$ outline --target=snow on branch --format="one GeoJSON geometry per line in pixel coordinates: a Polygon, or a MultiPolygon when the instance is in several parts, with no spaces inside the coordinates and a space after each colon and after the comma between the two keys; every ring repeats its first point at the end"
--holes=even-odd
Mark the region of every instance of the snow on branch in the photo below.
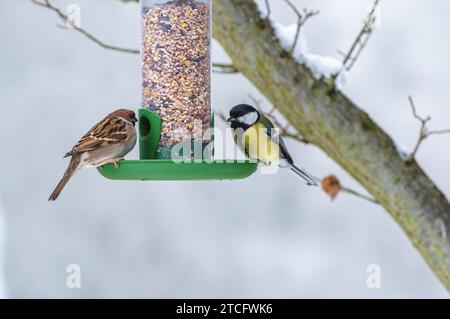
{"type": "Polygon", "coordinates": [[[357,61],[362,52],[367,45],[372,35],[375,28],[380,0],[375,0],[373,5],[365,21],[362,29],[357,36],[348,52],[344,54],[344,58],[342,62],[332,57],[315,54],[310,51],[303,29],[303,27],[309,19],[319,14],[318,11],[306,9],[300,10],[289,0],[283,0],[292,10],[297,15],[297,22],[293,24],[286,26],[281,23],[271,16],[271,12],[269,0],[265,0],[265,7],[260,8],[262,19],[270,21],[277,37],[285,51],[300,63],[308,67],[311,71],[316,79],[324,79],[330,82],[330,88],[340,90],[344,86],[348,74],[357,61]]]}
{"type": "Polygon", "coordinates": [[[285,1],[288,5],[293,10],[297,17],[297,26],[295,35],[293,43],[289,52],[291,56],[294,51],[298,41],[300,34],[301,29],[309,19],[319,14],[319,11],[309,10],[305,8],[303,9],[303,13],[300,12],[295,5],[294,6],[290,0],[285,0],[285,1]]]}
{"type": "Polygon", "coordinates": [[[297,22],[286,26],[278,21],[267,13],[270,9],[270,5],[260,9],[262,19],[269,19],[276,35],[283,49],[298,62],[308,67],[316,79],[332,80],[335,75],[337,75],[336,85],[340,90],[345,83],[347,74],[341,71],[344,67],[343,63],[336,59],[329,56],[324,56],[312,53],[309,48],[308,43],[303,28],[307,21],[320,13],[318,11],[306,9],[300,10],[289,0],[285,0],[286,4],[293,10],[297,17],[297,22]]]}

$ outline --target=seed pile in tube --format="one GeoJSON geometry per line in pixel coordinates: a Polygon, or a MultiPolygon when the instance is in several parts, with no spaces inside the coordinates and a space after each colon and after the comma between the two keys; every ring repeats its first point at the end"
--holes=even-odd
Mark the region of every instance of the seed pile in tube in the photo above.
{"type": "Polygon", "coordinates": [[[143,49],[142,53],[143,63],[143,106],[157,113],[163,120],[160,147],[168,147],[192,138],[208,143],[210,138],[202,133],[211,127],[210,92],[211,69],[210,64],[210,9],[207,4],[192,0],[178,0],[155,5],[143,9],[143,49]]]}

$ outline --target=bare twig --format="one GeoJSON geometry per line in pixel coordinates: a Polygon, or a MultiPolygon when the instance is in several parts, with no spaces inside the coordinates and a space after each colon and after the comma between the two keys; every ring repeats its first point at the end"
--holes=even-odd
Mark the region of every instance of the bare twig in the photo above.
{"type": "Polygon", "coordinates": [[[139,50],[120,47],[107,44],[97,38],[90,33],[74,24],[74,22],[70,20],[68,16],[65,14],[58,8],[51,4],[50,0],[44,0],[40,1],[36,0],[31,0],[31,2],[37,5],[48,9],[55,12],[64,22],[69,24],[72,28],[80,33],[101,47],[105,49],[117,51],[124,53],[139,54],[140,52],[139,50]]]}
{"type": "Polygon", "coordinates": [[[270,5],[269,0],[265,0],[265,4],[267,11],[266,21],[267,20],[269,20],[271,15],[271,9],[270,5]]]}
{"type": "MultiPolygon", "coordinates": [[[[76,26],[69,18],[66,14],[65,14],[58,8],[52,5],[49,0],[41,0],[43,1],[35,0],[31,0],[31,2],[37,5],[48,9],[53,11],[58,14],[58,15],[62,21],[69,23],[71,28],[61,24],[57,24],[57,27],[65,30],[69,30],[72,28],[76,30],[97,44],[102,48],[116,51],[124,53],[136,54],[140,54],[140,50],[136,49],[129,49],[107,44],[95,37],[85,30],[76,26]]],[[[231,64],[217,63],[213,63],[214,68],[213,72],[218,73],[234,74],[240,72],[231,64]]]]}
{"type": "MultiPolygon", "coordinates": [[[[290,132],[290,128],[289,125],[282,125],[278,119],[273,115],[275,108],[272,108],[271,111],[267,112],[262,111],[261,106],[261,102],[254,98],[253,96],[249,95],[249,97],[252,101],[259,112],[261,112],[267,117],[271,120],[275,127],[279,128],[280,135],[278,136],[292,139],[299,142],[306,144],[310,143],[298,133],[294,133],[290,132]]],[[[226,123],[227,117],[224,113],[220,112],[214,112],[218,117],[226,123]]]]}
{"type": "Polygon", "coordinates": [[[234,74],[239,73],[239,72],[235,66],[231,64],[217,63],[213,63],[213,72],[215,73],[234,74]]]}
{"type": "Polygon", "coordinates": [[[349,72],[353,67],[356,63],[361,54],[367,45],[373,33],[375,26],[377,15],[377,10],[381,0],[375,0],[373,5],[365,21],[364,22],[363,27],[357,36],[347,54],[340,52],[339,53],[344,56],[342,68],[338,73],[332,76],[329,87],[334,90],[337,79],[341,73],[345,71],[349,72]]]}
{"type": "Polygon", "coordinates": [[[292,55],[297,45],[299,39],[301,28],[306,24],[307,20],[319,14],[319,11],[309,10],[305,8],[303,9],[303,13],[299,11],[299,9],[289,0],[284,0],[287,4],[294,12],[297,16],[297,27],[295,36],[294,41],[289,51],[290,54],[292,55]]]}
{"type": "Polygon", "coordinates": [[[346,55],[344,59],[343,64],[344,68],[349,72],[356,62],[363,50],[367,45],[372,35],[375,28],[377,10],[380,2],[380,0],[375,0],[373,5],[364,23],[363,27],[353,43],[350,49],[346,55]]]}
{"type": "Polygon", "coordinates": [[[214,116],[215,115],[220,118],[223,122],[226,122],[227,120],[227,116],[222,112],[214,112],[214,116]]]}
{"type": "Polygon", "coordinates": [[[438,130],[434,130],[432,131],[428,130],[427,124],[433,119],[429,116],[424,118],[418,114],[416,106],[412,96],[409,96],[409,102],[414,116],[417,120],[421,122],[421,126],[418,139],[412,152],[408,157],[406,161],[413,161],[415,158],[423,142],[429,137],[433,135],[437,135],[450,134],[450,129],[438,130]]]}
{"type": "Polygon", "coordinates": [[[329,175],[321,179],[315,178],[318,181],[320,181],[320,184],[323,191],[333,200],[342,192],[355,196],[373,203],[378,204],[380,203],[371,197],[367,196],[347,187],[342,186],[340,180],[334,175],[329,175]]]}
{"type": "Polygon", "coordinates": [[[408,160],[410,161],[414,159],[417,154],[420,147],[422,143],[427,137],[427,124],[430,120],[431,122],[431,117],[424,118],[418,115],[414,100],[413,100],[412,96],[409,96],[409,100],[413,115],[417,120],[421,122],[421,126],[418,140],[411,154],[409,155],[408,160]]]}
{"type": "Polygon", "coordinates": [[[347,193],[347,194],[355,196],[367,201],[371,202],[378,205],[379,204],[381,204],[375,199],[366,195],[360,193],[354,190],[347,187],[341,186],[341,191],[347,193]]]}
{"type": "Polygon", "coordinates": [[[282,124],[273,114],[276,108],[274,107],[268,112],[264,112],[261,107],[262,101],[258,100],[253,96],[249,94],[249,97],[252,101],[258,111],[262,113],[268,118],[269,118],[274,125],[275,127],[279,129],[279,136],[289,138],[304,144],[309,144],[309,142],[299,133],[292,133],[290,129],[291,129],[289,123],[285,125],[282,124]]]}
{"type": "MultiPolygon", "coordinates": [[[[290,133],[283,128],[281,129],[280,127],[280,137],[282,137],[292,139],[298,142],[305,143],[303,144],[308,144],[310,143],[299,134],[290,133]]],[[[227,120],[227,116],[222,112],[215,112],[215,115],[223,121],[226,122],[227,120]]],[[[276,126],[278,125],[274,123],[275,127],[276,126]]],[[[267,113],[263,113],[266,115],[267,117],[267,113]]]]}

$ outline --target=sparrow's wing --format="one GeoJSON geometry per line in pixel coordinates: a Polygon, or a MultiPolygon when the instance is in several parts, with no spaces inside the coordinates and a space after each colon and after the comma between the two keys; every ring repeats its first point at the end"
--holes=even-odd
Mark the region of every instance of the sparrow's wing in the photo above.
{"type": "Polygon", "coordinates": [[[267,117],[262,114],[260,114],[260,118],[259,122],[266,128],[266,132],[268,136],[270,136],[273,141],[279,144],[280,148],[280,151],[282,155],[289,163],[293,163],[293,159],[291,155],[290,155],[284,142],[281,136],[277,135],[276,132],[275,128],[273,124],[267,117]]]}
{"type": "Polygon", "coordinates": [[[98,123],[85,135],[78,141],[71,151],[66,154],[65,157],[84,152],[99,149],[106,146],[122,142],[128,138],[129,134],[127,127],[128,123],[124,120],[120,118],[116,117],[111,118],[107,117],[98,123]]]}

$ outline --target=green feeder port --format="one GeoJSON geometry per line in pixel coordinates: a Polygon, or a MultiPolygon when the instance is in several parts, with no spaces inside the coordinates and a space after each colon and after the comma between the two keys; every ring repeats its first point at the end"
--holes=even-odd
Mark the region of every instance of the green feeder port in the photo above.
{"type": "Polygon", "coordinates": [[[113,180],[131,180],[154,181],[196,180],[235,180],[247,178],[257,171],[257,163],[225,160],[215,161],[208,160],[204,161],[191,161],[178,163],[169,159],[157,159],[157,151],[160,138],[162,121],[160,117],[148,109],[140,109],[138,113],[139,121],[139,144],[140,160],[125,160],[120,162],[120,166],[117,168],[112,164],[108,164],[98,168],[99,173],[106,178],[113,180]]]}

